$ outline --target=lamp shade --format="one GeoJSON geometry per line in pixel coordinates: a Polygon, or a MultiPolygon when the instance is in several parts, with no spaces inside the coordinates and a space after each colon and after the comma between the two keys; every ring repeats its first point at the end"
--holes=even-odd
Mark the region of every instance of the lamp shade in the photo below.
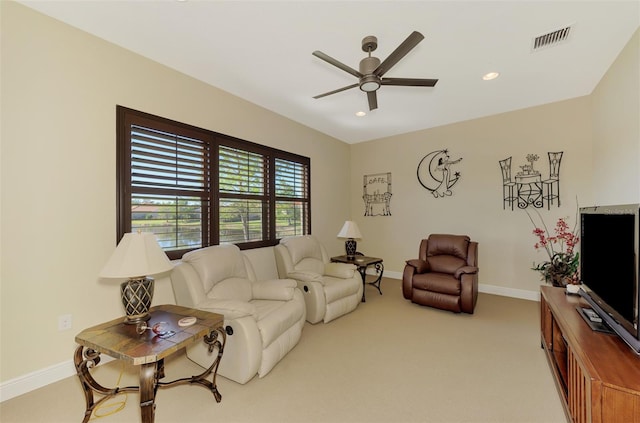
{"type": "Polygon", "coordinates": [[[126,233],[123,237],[108,261],[98,276],[105,278],[119,278],[142,277],[165,272],[171,270],[173,266],[157,242],[156,236],[152,233],[126,233]]]}
{"type": "Polygon", "coordinates": [[[354,221],[346,221],[337,236],[339,238],[351,238],[358,239],[362,238],[362,236],[357,225],[354,221]]]}

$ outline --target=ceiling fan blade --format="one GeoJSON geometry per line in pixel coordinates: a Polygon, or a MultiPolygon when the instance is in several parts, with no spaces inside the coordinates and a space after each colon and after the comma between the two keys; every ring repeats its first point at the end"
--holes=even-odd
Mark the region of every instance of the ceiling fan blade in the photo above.
{"type": "Polygon", "coordinates": [[[354,84],[347,86],[328,92],[312,97],[315,99],[317,99],[330,95],[343,91],[353,88],[357,87],[358,86],[357,82],[356,84],[354,84]]]}
{"type": "Polygon", "coordinates": [[[382,76],[389,70],[421,41],[425,38],[421,33],[414,31],[383,61],[373,73],[378,76],[382,76]]]}
{"type": "Polygon", "coordinates": [[[371,92],[367,92],[368,101],[370,110],[371,111],[378,108],[377,100],[377,96],[376,91],[369,91],[371,92]]]}
{"type": "Polygon", "coordinates": [[[351,74],[356,77],[361,78],[363,74],[356,70],[346,65],[327,55],[319,51],[314,51],[312,54],[317,57],[351,74]]]}
{"type": "Polygon", "coordinates": [[[435,86],[439,79],[430,79],[408,78],[381,78],[381,85],[406,86],[413,86],[420,87],[422,86],[427,87],[431,87],[435,86]]]}

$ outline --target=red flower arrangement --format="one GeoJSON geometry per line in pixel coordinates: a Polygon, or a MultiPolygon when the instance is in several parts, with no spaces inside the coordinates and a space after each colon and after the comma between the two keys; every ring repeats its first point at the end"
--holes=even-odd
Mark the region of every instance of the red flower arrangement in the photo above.
{"type": "Polygon", "coordinates": [[[527,210],[527,213],[534,227],[533,234],[537,237],[538,241],[533,245],[536,250],[544,249],[549,257],[549,261],[545,261],[538,264],[534,263],[531,269],[540,272],[543,280],[555,286],[564,286],[569,283],[579,283],[578,273],[579,261],[579,253],[574,250],[579,240],[575,227],[571,231],[567,222],[567,218],[559,218],[554,229],[555,235],[551,236],[540,214],[536,212],[540,220],[542,229],[535,222],[527,210]]]}

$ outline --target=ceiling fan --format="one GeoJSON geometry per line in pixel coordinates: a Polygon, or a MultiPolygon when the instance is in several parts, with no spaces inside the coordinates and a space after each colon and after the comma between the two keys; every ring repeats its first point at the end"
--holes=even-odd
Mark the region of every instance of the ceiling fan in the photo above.
{"type": "Polygon", "coordinates": [[[376,91],[383,85],[429,87],[435,86],[439,79],[397,78],[384,78],[383,75],[387,72],[419,43],[425,38],[421,33],[414,31],[381,63],[379,58],[371,56],[371,52],[375,51],[378,45],[376,36],[368,36],[362,39],[362,50],[369,55],[361,60],[358,71],[319,51],[314,51],[313,55],[351,74],[359,79],[357,83],[312,97],[316,99],[357,87],[367,94],[370,111],[378,108],[376,91]]]}

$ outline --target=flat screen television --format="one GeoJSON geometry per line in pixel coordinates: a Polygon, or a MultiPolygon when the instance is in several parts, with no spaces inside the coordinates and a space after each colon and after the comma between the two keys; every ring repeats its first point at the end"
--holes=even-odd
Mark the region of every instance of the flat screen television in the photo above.
{"type": "Polygon", "coordinates": [[[586,207],[579,208],[580,220],[580,277],[583,285],[580,294],[611,329],[631,347],[636,354],[640,354],[640,336],[639,313],[640,299],[639,278],[640,204],[619,205],[586,207]]]}

